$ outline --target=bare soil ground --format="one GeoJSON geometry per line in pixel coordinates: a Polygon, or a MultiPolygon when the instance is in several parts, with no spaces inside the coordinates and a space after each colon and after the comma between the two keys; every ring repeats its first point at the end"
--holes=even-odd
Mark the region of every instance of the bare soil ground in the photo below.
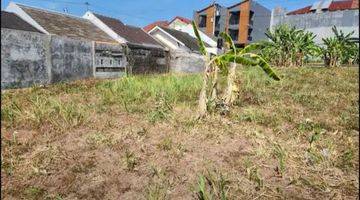
{"type": "Polygon", "coordinates": [[[195,121],[197,98],[201,84],[200,75],[165,75],[133,77],[116,80],[87,80],[42,87],[6,91],[2,93],[1,120],[1,155],[2,199],[199,199],[204,198],[225,199],[358,199],[359,181],[359,92],[359,68],[337,68],[333,69],[315,68],[276,69],[283,79],[280,83],[269,80],[261,71],[245,68],[239,72],[240,97],[227,117],[214,112],[202,121],[195,121]]]}

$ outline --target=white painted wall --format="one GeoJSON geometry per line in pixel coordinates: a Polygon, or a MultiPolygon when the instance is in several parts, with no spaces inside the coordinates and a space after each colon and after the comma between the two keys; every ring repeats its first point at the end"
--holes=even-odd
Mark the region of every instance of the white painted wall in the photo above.
{"type": "MultiPolygon", "coordinates": [[[[201,31],[199,29],[199,32],[201,39],[212,47],[217,47],[217,42],[215,41],[211,38],[201,31]]],[[[196,36],[194,32],[193,28],[191,24],[187,25],[183,27],[174,28],[174,29],[184,32],[188,33],[188,34],[194,38],[196,38],[196,36]]]]}
{"type": "Polygon", "coordinates": [[[183,22],[183,21],[180,20],[176,18],[175,20],[168,25],[169,27],[177,30],[177,28],[180,28],[185,27],[189,24],[183,22]]]}
{"type": "Polygon", "coordinates": [[[167,47],[171,50],[178,51],[189,51],[191,50],[184,45],[184,44],[179,41],[178,41],[165,32],[160,29],[161,28],[156,27],[148,33],[150,34],[150,35],[163,45],[167,47]]]}
{"type": "MultiPolygon", "coordinates": [[[[199,30],[199,32],[200,36],[203,41],[211,46],[212,47],[207,47],[206,50],[209,54],[210,53],[217,55],[218,54],[217,43],[216,41],[215,41],[211,38],[206,35],[206,34],[199,30]]],[[[179,31],[181,31],[187,33],[191,36],[196,39],[196,36],[194,32],[193,28],[191,24],[190,24],[181,27],[173,28],[179,31]]]]}
{"type": "Polygon", "coordinates": [[[106,33],[112,38],[118,42],[122,44],[126,43],[127,41],[126,39],[120,36],[116,33],[109,27],[94,15],[92,12],[88,11],[84,14],[83,18],[87,19],[93,23],[96,26],[102,30],[106,33]]]}

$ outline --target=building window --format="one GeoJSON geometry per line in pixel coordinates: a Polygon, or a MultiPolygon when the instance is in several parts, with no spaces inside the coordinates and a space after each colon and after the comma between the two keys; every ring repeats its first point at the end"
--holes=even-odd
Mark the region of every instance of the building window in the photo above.
{"type": "Polygon", "coordinates": [[[240,11],[235,11],[237,12],[230,12],[229,23],[231,25],[235,25],[239,24],[240,18],[240,11]]]}
{"type": "Polygon", "coordinates": [[[229,34],[233,41],[238,41],[238,38],[239,30],[237,30],[229,29],[229,34]]]}
{"type": "Polygon", "coordinates": [[[206,23],[207,17],[206,15],[200,15],[199,18],[199,27],[201,27],[199,28],[206,27],[206,23]]]}
{"type": "Polygon", "coordinates": [[[101,65],[103,65],[103,59],[101,59],[100,62],[101,65]]]}
{"type": "Polygon", "coordinates": [[[252,41],[252,36],[251,35],[253,30],[254,29],[250,28],[248,30],[248,41],[252,41]]]}
{"type": "Polygon", "coordinates": [[[215,28],[218,29],[220,28],[220,16],[216,16],[215,19],[215,28]]]}
{"type": "Polygon", "coordinates": [[[253,25],[254,21],[253,23],[254,19],[253,21],[254,12],[252,11],[250,11],[249,22],[250,25],[253,25]]]}
{"type": "Polygon", "coordinates": [[[113,60],[110,60],[110,64],[111,66],[113,62],[111,61],[113,60]]]}

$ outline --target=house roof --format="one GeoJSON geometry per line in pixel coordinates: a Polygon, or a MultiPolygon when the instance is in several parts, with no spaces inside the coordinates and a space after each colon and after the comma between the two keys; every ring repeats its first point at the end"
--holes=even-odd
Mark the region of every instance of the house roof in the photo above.
{"type": "Polygon", "coordinates": [[[116,41],[111,38],[104,32],[86,19],[53,11],[44,10],[23,5],[17,4],[23,10],[42,27],[51,34],[73,38],[80,38],[94,41],[103,42],[115,43],[116,41]]]}
{"type": "Polygon", "coordinates": [[[199,13],[204,11],[214,6],[219,7],[221,7],[220,4],[214,3],[215,4],[210,4],[210,5],[200,10],[196,11],[197,12],[199,13]]]}
{"type": "MultiPolygon", "coordinates": [[[[193,51],[199,51],[200,49],[198,45],[198,44],[197,40],[188,34],[184,32],[179,31],[172,29],[164,27],[161,27],[162,31],[163,30],[181,42],[187,47],[193,51]]],[[[211,46],[205,43],[206,48],[211,46]]]]}
{"type": "Polygon", "coordinates": [[[97,14],[93,14],[120,36],[124,38],[130,43],[139,44],[156,45],[161,46],[158,42],[149,35],[143,30],[141,28],[132,26],[126,25],[119,20],[114,18],[109,17],[97,14]]]}
{"type": "MultiPolygon", "coordinates": [[[[348,10],[353,9],[359,9],[359,5],[352,2],[359,1],[357,0],[345,0],[343,1],[335,1],[331,2],[331,3],[328,9],[330,11],[348,10]]],[[[295,10],[288,13],[286,14],[289,15],[294,15],[311,13],[312,11],[310,10],[312,6],[310,5],[311,6],[306,6],[306,7],[295,10]]]]}
{"type": "Polygon", "coordinates": [[[143,28],[144,31],[148,32],[154,28],[154,27],[159,26],[163,27],[166,26],[164,27],[168,26],[169,22],[167,21],[157,21],[155,22],[154,22],[144,27],[143,28]]]}
{"type": "Polygon", "coordinates": [[[240,5],[250,0],[242,0],[242,1],[233,5],[228,7],[228,9],[230,9],[240,5]]]}
{"type": "Polygon", "coordinates": [[[27,31],[36,32],[43,33],[25,21],[23,20],[18,16],[16,14],[4,11],[1,11],[1,28],[4,28],[13,29],[27,31]]]}
{"type": "Polygon", "coordinates": [[[171,20],[169,24],[170,24],[177,19],[178,19],[183,22],[187,24],[191,24],[191,20],[180,16],[177,16],[175,17],[171,20]]]}

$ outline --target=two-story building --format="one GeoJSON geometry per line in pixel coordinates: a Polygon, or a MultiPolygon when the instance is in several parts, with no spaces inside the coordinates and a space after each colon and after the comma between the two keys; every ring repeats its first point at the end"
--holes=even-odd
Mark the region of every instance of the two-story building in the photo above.
{"type": "Polygon", "coordinates": [[[200,30],[207,34],[207,35],[216,39],[221,32],[226,32],[231,36],[237,46],[242,46],[246,44],[264,39],[266,39],[265,31],[270,27],[271,11],[255,1],[251,0],[245,0],[229,7],[225,7],[216,3],[209,6],[203,9],[194,12],[194,19],[198,26],[200,30]]]}

